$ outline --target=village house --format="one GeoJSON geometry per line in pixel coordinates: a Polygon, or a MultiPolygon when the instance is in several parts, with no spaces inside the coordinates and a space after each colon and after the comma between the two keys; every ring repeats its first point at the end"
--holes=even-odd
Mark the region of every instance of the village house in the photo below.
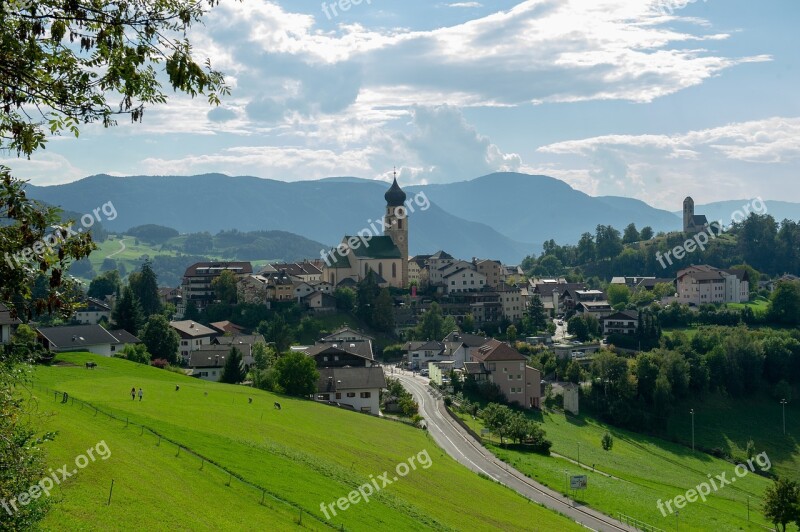
{"type": "Polygon", "coordinates": [[[177,321],[170,322],[170,326],[177,332],[180,338],[179,354],[184,360],[188,360],[191,353],[211,344],[213,339],[219,335],[218,331],[189,320],[177,321]]]}
{"type": "Polygon", "coordinates": [[[638,311],[626,311],[617,312],[603,318],[601,322],[602,326],[602,333],[606,336],[612,334],[634,335],[637,330],[639,315],[638,311]]]}
{"type": "Polygon", "coordinates": [[[15,317],[12,317],[9,308],[0,302],[0,344],[8,344],[17,325],[21,324],[21,320],[15,317]]]}
{"type": "Polygon", "coordinates": [[[704,304],[727,303],[741,303],[749,301],[749,277],[746,270],[738,270],[734,269],[724,270],[705,265],[687,267],[677,273],[677,286],[678,302],[692,306],[699,306],[704,304]]]}
{"type": "Polygon", "coordinates": [[[539,408],[541,397],[541,371],[526,365],[527,360],[523,355],[506,343],[492,339],[473,352],[471,360],[465,363],[465,371],[478,381],[487,380],[498,385],[508,402],[516,403],[525,408],[539,408]]]}
{"type": "Polygon", "coordinates": [[[76,311],[74,317],[74,321],[80,324],[95,324],[99,323],[101,319],[110,320],[112,309],[110,305],[100,300],[93,298],[88,298],[76,311]]]}
{"type": "Polygon", "coordinates": [[[116,335],[97,324],[85,325],[49,327],[43,327],[36,330],[39,340],[46,349],[52,352],[70,352],[85,351],[108,357],[112,356],[123,349],[126,344],[140,343],[139,339],[126,331],[122,330],[115,331],[116,335]]]}
{"type": "Polygon", "coordinates": [[[181,287],[182,297],[181,303],[177,310],[178,316],[183,316],[185,312],[185,307],[190,301],[194,303],[198,310],[202,312],[207,306],[215,301],[216,296],[211,283],[224,271],[230,271],[239,279],[253,273],[252,264],[248,262],[200,262],[189,266],[185,271],[181,287]]]}

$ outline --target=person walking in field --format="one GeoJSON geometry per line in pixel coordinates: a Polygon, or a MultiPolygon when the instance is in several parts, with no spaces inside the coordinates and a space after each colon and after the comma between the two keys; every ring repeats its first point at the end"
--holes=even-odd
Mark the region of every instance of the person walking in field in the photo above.
{"type": "Polygon", "coordinates": [[[143,391],[141,387],[140,386],[138,393],[139,399],[141,403],[143,396],[143,391]]]}
{"type": "Polygon", "coordinates": [[[132,400],[135,400],[136,392],[136,390],[134,386],[131,390],[131,394],[132,400]]]}

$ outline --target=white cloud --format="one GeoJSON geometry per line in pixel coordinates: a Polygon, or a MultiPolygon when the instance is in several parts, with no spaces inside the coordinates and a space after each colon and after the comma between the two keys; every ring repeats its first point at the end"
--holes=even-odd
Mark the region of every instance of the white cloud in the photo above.
{"type": "Polygon", "coordinates": [[[21,179],[30,180],[31,184],[40,186],[54,185],[74,181],[87,175],[84,171],[72,165],[66,157],[56,153],[43,151],[32,155],[30,159],[22,158],[0,158],[0,165],[4,165],[12,169],[12,175],[21,179]]]}
{"type": "Polygon", "coordinates": [[[567,172],[565,180],[589,193],[634,196],[657,205],[674,208],[674,190],[686,191],[710,201],[759,195],[770,198],[772,190],[779,189],[791,195],[797,194],[796,163],[800,156],[800,118],[775,118],[730,124],[718,127],[671,135],[607,135],[584,139],[560,142],[541,147],[536,151],[545,158],[555,156],[558,162],[551,168],[567,172]]]}

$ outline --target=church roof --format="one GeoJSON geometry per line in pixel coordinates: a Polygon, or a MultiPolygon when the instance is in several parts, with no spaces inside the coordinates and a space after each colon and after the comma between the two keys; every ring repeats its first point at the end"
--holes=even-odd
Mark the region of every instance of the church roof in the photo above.
{"type": "MultiPolygon", "coordinates": [[[[367,242],[367,245],[362,245],[357,248],[351,249],[352,253],[358,258],[363,259],[402,259],[402,253],[389,236],[375,236],[367,242]]],[[[344,241],[350,240],[351,236],[345,236],[344,241]]]]}
{"type": "Polygon", "coordinates": [[[407,197],[405,192],[400,188],[395,177],[392,185],[389,189],[385,194],[385,199],[387,203],[387,206],[396,207],[403,206],[405,202],[407,197]]]}

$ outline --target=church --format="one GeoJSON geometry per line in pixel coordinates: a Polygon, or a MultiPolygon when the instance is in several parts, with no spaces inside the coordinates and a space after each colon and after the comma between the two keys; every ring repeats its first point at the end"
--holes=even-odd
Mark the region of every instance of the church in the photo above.
{"type": "Polygon", "coordinates": [[[377,234],[375,223],[370,220],[371,228],[359,231],[356,236],[345,235],[340,245],[323,258],[323,278],[335,287],[341,283],[354,283],[360,281],[370,270],[376,273],[379,284],[384,287],[408,288],[408,263],[409,255],[407,195],[399,186],[395,175],[392,185],[385,194],[386,208],[383,223],[383,235],[377,234]]]}
{"type": "Polygon", "coordinates": [[[709,224],[706,215],[695,215],[695,206],[693,198],[688,197],[684,199],[683,208],[683,232],[689,234],[696,234],[700,232],[705,231],[709,224]]]}

